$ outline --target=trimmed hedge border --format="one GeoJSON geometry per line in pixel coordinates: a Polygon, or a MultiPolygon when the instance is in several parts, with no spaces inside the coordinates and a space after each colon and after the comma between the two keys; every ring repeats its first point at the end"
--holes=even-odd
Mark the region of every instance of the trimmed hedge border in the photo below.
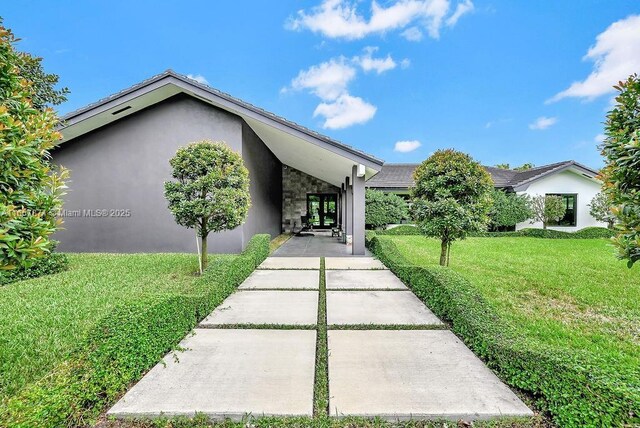
{"type": "Polygon", "coordinates": [[[609,367],[602,362],[595,365],[592,354],[560,353],[555,349],[530,342],[516,333],[513,328],[503,322],[488,303],[467,279],[447,268],[436,266],[425,267],[412,265],[400,252],[391,240],[379,237],[373,232],[366,235],[367,247],[409,287],[437,315],[451,324],[453,330],[466,344],[510,385],[532,394],[541,408],[550,412],[556,423],[566,427],[588,427],[621,426],[640,422],[640,370],[635,373],[618,373],[616,367],[609,367]]]}
{"type": "Polygon", "coordinates": [[[8,271],[0,271],[0,286],[6,285],[17,281],[29,279],[60,272],[68,268],[68,259],[65,253],[52,252],[51,254],[45,257],[35,260],[32,266],[28,268],[19,268],[8,271]]]}
{"type": "Polygon", "coordinates": [[[55,367],[49,374],[2,403],[0,410],[0,426],[23,427],[71,427],[92,425],[103,410],[114,402],[134,382],[157,363],[168,352],[175,349],[179,342],[205,317],[238,287],[269,254],[270,235],[255,235],[240,255],[212,262],[202,276],[194,280],[194,291],[189,293],[172,293],[144,298],[137,302],[120,306],[107,316],[100,320],[68,360],[55,367]]]}
{"type": "MultiPolygon", "coordinates": [[[[517,231],[509,232],[482,232],[470,234],[471,237],[530,237],[552,239],[586,239],[611,238],[616,235],[615,231],[610,229],[599,227],[587,227],[575,232],[567,232],[548,229],[540,229],[528,228],[517,231]]],[[[375,232],[379,235],[401,236],[410,235],[422,235],[418,227],[410,225],[404,225],[383,231],[375,232]]]]}

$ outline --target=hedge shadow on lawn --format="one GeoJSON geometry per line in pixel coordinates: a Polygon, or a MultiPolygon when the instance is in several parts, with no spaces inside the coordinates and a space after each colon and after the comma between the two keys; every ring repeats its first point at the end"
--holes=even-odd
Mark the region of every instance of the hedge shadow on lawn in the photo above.
{"type": "Polygon", "coordinates": [[[574,427],[593,426],[617,426],[639,422],[640,412],[640,374],[620,373],[614,368],[594,359],[593,355],[569,353],[533,342],[518,334],[515,329],[503,322],[473,285],[459,274],[441,266],[422,267],[411,264],[400,252],[392,241],[378,236],[374,233],[366,233],[366,246],[393,272],[440,318],[450,323],[454,332],[508,384],[531,394],[542,409],[549,411],[556,423],[562,426],[574,427]]]}
{"type": "Polygon", "coordinates": [[[91,425],[105,408],[113,403],[134,382],[157,363],[168,352],[175,350],[179,342],[205,317],[238,287],[269,254],[270,235],[255,235],[240,255],[211,263],[202,276],[194,280],[194,291],[189,293],[171,293],[143,298],[137,302],[118,306],[97,324],[67,360],[53,368],[51,372],[37,382],[27,386],[18,394],[7,399],[0,408],[0,426],[23,427],[54,427],[91,425]]]}

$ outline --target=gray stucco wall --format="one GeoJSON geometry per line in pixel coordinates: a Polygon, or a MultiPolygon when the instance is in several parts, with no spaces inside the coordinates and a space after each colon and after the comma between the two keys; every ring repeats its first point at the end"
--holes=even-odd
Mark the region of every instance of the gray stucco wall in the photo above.
{"type": "Polygon", "coordinates": [[[295,222],[298,228],[301,224],[301,216],[306,215],[307,209],[307,193],[340,193],[340,188],[289,166],[283,165],[282,170],[282,231],[291,231],[295,222]]]}
{"type": "MultiPolygon", "coordinates": [[[[243,139],[245,123],[241,118],[185,95],[179,95],[64,144],[52,154],[54,162],[65,166],[71,170],[70,190],[65,197],[64,211],[69,214],[80,209],[79,216],[65,216],[65,229],[55,234],[54,238],[60,241],[59,250],[75,252],[194,252],[196,247],[195,232],[177,225],[168,209],[163,193],[163,182],[171,178],[169,160],[178,148],[190,142],[205,139],[224,141],[234,150],[243,153],[243,139]],[[107,210],[106,216],[87,215],[83,210],[107,210]],[[118,217],[110,210],[129,210],[130,214],[118,217]]],[[[280,165],[260,140],[253,137],[247,147],[247,165],[252,183],[252,198],[254,206],[245,225],[235,230],[209,235],[209,248],[211,252],[240,252],[245,244],[245,231],[256,230],[267,232],[279,227],[279,200],[277,221],[273,221],[273,200],[260,194],[264,186],[258,183],[265,177],[269,180],[280,176],[280,165]],[[264,166],[256,159],[266,151],[271,155],[264,166]],[[263,218],[258,214],[266,210],[270,214],[263,218]]]]}
{"type": "Polygon", "coordinates": [[[261,233],[269,233],[273,238],[281,233],[282,185],[282,164],[255,133],[247,123],[243,121],[242,127],[243,143],[243,159],[250,172],[250,179],[251,205],[247,221],[243,226],[244,240],[245,245],[254,234],[261,233]]]}

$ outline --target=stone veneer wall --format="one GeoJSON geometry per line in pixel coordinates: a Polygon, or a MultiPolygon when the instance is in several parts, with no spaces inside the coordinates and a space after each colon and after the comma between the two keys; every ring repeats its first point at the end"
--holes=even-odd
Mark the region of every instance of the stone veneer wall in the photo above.
{"type": "Polygon", "coordinates": [[[288,232],[292,230],[295,221],[296,227],[300,228],[301,220],[301,216],[306,215],[307,207],[306,205],[308,193],[340,193],[340,188],[289,166],[283,164],[282,179],[282,230],[288,232]]]}

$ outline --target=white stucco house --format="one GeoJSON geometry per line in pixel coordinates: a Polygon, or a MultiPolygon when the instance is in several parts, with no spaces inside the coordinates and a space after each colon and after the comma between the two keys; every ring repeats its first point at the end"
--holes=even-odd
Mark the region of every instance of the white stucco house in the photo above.
{"type": "MultiPolygon", "coordinates": [[[[606,223],[599,222],[590,215],[590,209],[589,205],[596,194],[600,192],[602,184],[597,177],[599,172],[573,161],[564,161],[521,171],[509,170],[490,167],[485,167],[492,177],[496,188],[501,188],[508,192],[528,195],[532,197],[540,195],[559,195],[564,199],[567,209],[564,218],[552,225],[548,225],[549,229],[565,231],[570,232],[593,226],[606,227],[606,223]]],[[[392,193],[409,194],[409,188],[414,185],[413,174],[418,164],[385,163],[381,171],[366,182],[366,187],[392,193]]],[[[528,221],[516,225],[516,230],[527,228],[543,228],[542,222],[532,223],[528,221]]]]}

